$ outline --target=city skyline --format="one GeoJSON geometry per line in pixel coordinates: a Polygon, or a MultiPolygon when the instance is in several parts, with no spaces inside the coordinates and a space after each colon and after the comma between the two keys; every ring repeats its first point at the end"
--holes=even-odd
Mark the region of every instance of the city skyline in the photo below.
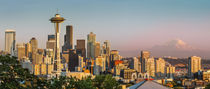
{"type": "MultiPolygon", "coordinates": [[[[45,48],[46,46],[47,36],[50,34],[54,34],[53,30],[53,26],[48,21],[49,17],[56,13],[56,9],[59,9],[59,13],[67,19],[61,27],[61,40],[60,45],[63,45],[63,37],[65,33],[65,25],[72,25],[74,28],[74,45],[76,45],[76,39],[86,39],[87,34],[93,31],[96,35],[96,40],[101,43],[106,40],[110,40],[111,48],[119,50],[121,55],[125,57],[128,56],[138,56],[141,50],[148,50],[153,47],[157,45],[164,45],[165,42],[176,39],[179,39],[198,49],[207,51],[206,54],[207,58],[210,58],[207,54],[209,53],[210,47],[210,36],[208,35],[210,32],[210,25],[209,27],[210,19],[210,11],[208,11],[210,8],[209,1],[205,0],[197,2],[195,0],[187,1],[183,1],[179,0],[170,2],[163,0],[161,0],[165,2],[151,0],[150,3],[144,0],[138,1],[120,1],[122,2],[114,1],[96,1],[91,4],[94,0],[89,2],[85,1],[81,2],[79,1],[75,1],[51,2],[52,5],[49,5],[49,7],[43,8],[48,1],[43,1],[43,3],[37,2],[31,3],[27,3],[27,1],[18,2],[16,5],[12,5],[11,1],[0,1],[1,3],[5,3],[7,5],[2,5],[0,11],[6,13],[2,13],[1,17],[4,17],[0,23],[0,42],[0,49],[4,51],[4,37],[6,29],[12,29],[16,31],[16,43],[28,42],[34,36],[38,41],[38,48],[45,48]],[[58,4],[58,7],[51,7],[55,4],[58,4]],[[149,3],[148,6],[142,5],[145,3],[149,3]],[[72,4],[68,6],[64,3],[69,3],[72,4]],[[27,4],[24,6],[20,6],[24,3],[27,4]],[[21,21],[18,21],[22,18],[26,18],[21,21]],[[77,3],[74,5],[71,2],[77,3]],[[81,7],[76,5],[80,5],[81,3],[81,7]],[[84,3],[89,3],[87,5],[84,3]],[[41,6],[38,8],[39,4],[41,6]],[[99,8],[94,8],[97,6],[99,8]]],[[[186,55],[187,58],[190,55],[186,55]]]]}

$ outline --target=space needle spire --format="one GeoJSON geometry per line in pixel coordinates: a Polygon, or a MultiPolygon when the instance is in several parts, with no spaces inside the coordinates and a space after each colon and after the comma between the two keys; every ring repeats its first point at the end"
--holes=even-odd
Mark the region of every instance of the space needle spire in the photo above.
{"type": "Polygon", "coordinates": [[[54,50],[54,69],[53,73],[54,73],[56,77],[60,76],[61,72],[61,64],[60,51],[60,47],[59,43],[61,42],[59,42],[60,36],[59,38],[60,32],[60,23],[64,22],[65,19],[62,17],[57,13],[57,15],[56,13],[54,18],[53,16],[50,20],[52,24],[53,22],[55,26],[55,40],[56,42],[54,50]]]}

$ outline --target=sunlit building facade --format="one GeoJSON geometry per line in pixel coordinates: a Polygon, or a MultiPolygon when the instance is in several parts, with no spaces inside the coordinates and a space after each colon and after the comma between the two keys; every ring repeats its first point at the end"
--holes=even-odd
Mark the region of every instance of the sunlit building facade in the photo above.
{"type": "Polygon", "coordinates": [[[189,77],[195,77],[193,75],[199,71],[200,69],[201,71],[201,58],[196,56],[191,56],[193,57],[189,57],[188,60],[188,71],[189,77]]]}
{"type": "Polygon", "coordinates": [[[5,51],[8,53],[13,55],[14,53],[16,41],[16,32],[13,30],[6,30],[5,33],[5,51]]]}
{"type": "Polygon", "coordinates": [[[155,70],[156,74],[156,77],[164,77],[165,75],[165,60],[161,58],[158,58],[156,61],[156,68],[155,66],[156,72],[155,70]]]}
{"type": "Polygon", "coordinates": [[[33,37],[30,41],[31,47],[31,57],[30,58],[33,64],[35,64],[35,61],[37,60],[35,60],[38,48],[38,43],[37,39],[33,37]]]}
{"type": "Polygon", "coordinates": [[[150,57],[150,52],[148,51],[141,51],[141,55],[140,59],[141,63],[141,72],[144,73],[146,72],[146,70],[147,64],[146,66],[147,62],[147,61],[150,57]]]}
{"type": "Polygon", "coordinates": [[[90,58],[94,58],[95,56],[95,48],[96,38],[96,34],[95,34],[92,32],[91,31],[89,35],[88,33],[87,40],[87,57],[90,58]]]}

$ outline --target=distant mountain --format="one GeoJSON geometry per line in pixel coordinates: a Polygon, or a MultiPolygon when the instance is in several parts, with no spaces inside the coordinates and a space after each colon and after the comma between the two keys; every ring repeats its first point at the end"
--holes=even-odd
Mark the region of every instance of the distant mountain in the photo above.
{"type": "Polygon", "coordinates": [[[210,51],[206,51],[195,48],[191,46],[182,40],[178,39],[173,40],[169,41],[162,45],[156,45],[154,46],[150,49],[148,50],[152,52],[152,56],[158,57],[167,56],[183,57],[187,57],[195,55],[196,56],[201,56],[203,58],[210,58],[210,51]]]}

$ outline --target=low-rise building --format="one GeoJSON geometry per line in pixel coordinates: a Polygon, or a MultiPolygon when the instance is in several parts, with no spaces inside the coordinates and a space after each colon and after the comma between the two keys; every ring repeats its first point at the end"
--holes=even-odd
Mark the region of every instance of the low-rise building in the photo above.
{"type": "Polygon", "coordinates": [[[81,79],[89,76],[93,76],[89,73],[81,72],[67,72],[66,75],[68,77],[76,77],[74,78],[81,79]]]}
{"type": "Polygon", "coordinates": [[[210,81],[210,70],[203,72],[203,80],[210,81]]]}

